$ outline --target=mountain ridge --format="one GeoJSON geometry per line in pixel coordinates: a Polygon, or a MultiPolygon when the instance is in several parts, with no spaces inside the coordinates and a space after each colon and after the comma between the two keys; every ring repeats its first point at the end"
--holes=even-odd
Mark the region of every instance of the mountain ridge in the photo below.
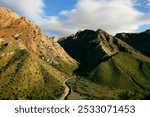
{"type": "Polygon", "coordinates": [[[67,37],[59,39],[45,35],[40,28],[25,17],[21,17],[12,11],[3,7],[0,7],[0,78],[0,99],[60,99],[64,94],[67,85],[69,90],[69,95],[63,99],[150,99],[150,76],[149,71],[150,67],[149,48],[149,30],[143,32],[138,34],[133,34],[123,33],[113,36],[109,34],[101,29],[95,31],[87,29],[73,34],[67,37]],[[137,44],[142,43],[142,47],[137,44]],[[64,87],[64,80],[66,85],[64,87]]]}
{"type": "MultiPolygon", "coordinates": [[[[144,99],[149,99],[149,95],[150,93],[145,93],[150,91],[150,75],[148,72],[148,70],[150,66],[150,58],[147,56],[142,54],[140,50],[138,50],[118,37],[116,35],[115,37],[100,29],[96,31],[86,30],[77,32],[77,33],[70,36],[59,41],[58,41],[60,44],[68,53],[72,57],[82,64],[75,72],[75,74],[80,77],[72,82],[70,80],[70,85],[73,89],[73,91],[72,95],[76,94],[82,95],[84,99],[86,99],[88,91],[80,83],[83,83],[82,78],[86,82],[85,78],[86,79],[92,82],[104,87],[106,86],[110,88],[109,90],[113,89],[114,90],[110,93],[117,92],[116,96],[122,95],[118,98],[125,99],[139,99],[137,98],[144,99]],[[102,55],[96,59],[94,55],[98,54],[102,55]],[[76,88],[75,84],[81,85],[80,86],[80,88],[76,88]],[[94,63],[94,66],[89,66],[91,61],[92,60],[94,62],[90,64],[93,65],[94,63]],[[130,93],[136,94],[134,96],[130,96],[130,93]],[[120,92],[124,92],[124,95],[120,94],[120,92]],[[90,53],[89,50],[94,50],[90,53]],[[96,49],[99,48],[101,49],[96,49]]],[[[94,96],[91,98],[93,99],[97,99],[98,97],[101,98],[96,94],[92,95],[94,94],[89,94],[94,96]]],[[[91,87],[87,84],[85,84],[86,87],[91,87]]],[[[109,95],[108,93],[104,96],[109,95]]]]}
{"type": "Polygon", "coordinates": [[[149,49],[150,45],[150,29],[143,32],[139,33],[120,33],[115,35],[115,37],[119,38],[130,45],[131,46],[142,53],[143,54],[149,57],[150,57],[150,56],[149,52],[150,53],[149,49]]]}

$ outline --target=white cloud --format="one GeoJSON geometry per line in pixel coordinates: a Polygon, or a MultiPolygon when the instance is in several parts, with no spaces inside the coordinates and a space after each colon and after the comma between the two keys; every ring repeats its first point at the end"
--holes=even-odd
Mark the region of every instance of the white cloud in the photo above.
{"type": "MultiPolygon", "coordinates": [[[[61,15],[67,18],[64,20],[61,19],[61,17],[62,16],[57,16],[57,24],[59,24],[60,28],[59,28],[55,31],[60,33],[64,35],[67,34],[67,35],[78,29],[91,29],[96,30],[99,28],[101,28],[107,31],[112,34],[114,34],[118,32],[130,32],[138,29],[140,25],[150,24],[150,14],[146,14],[141,12],[136,9],[134,5],[136,5],[139,3],[135,0],[78,0],[77,4],[76,4],[75,8],[69,11],[65,10],[60,12],[60,15],[61,15]]],[[[53,31],[53,28],[51,28],[50,31],[53,31]]]]}
{"type": "Polygon", "coordinates": [[[69,28],[69,26],[67,26],[62,22],[60,18],[55,16],[52,16],[46,19],[41,22],[39,22],[40,26],[47,32],[51,32],[56,34],[59,35],[68,35],[72,33],[73,31],[74,33],[74,28],[69,28]]]}
{"type": "Polygon", "coordinates": [[[96,30],[97,28],[101,28],[110,32],[111,33],[115,33],[119,31],[128,31],[135,30],[138,26],[137,27],[137,22],[136,20],[143,14],[135,10],[133,7],[133,3],[129,0],[123,1],[125,0],[79,0],[76,6],[76,8],[70,11],[63,11],[61,14],[65,15],[68,19],[66,21],[62,22],[67,25],[73,24],[75,26],[82,29],[89,28],[87,29],[92,29],[96,30]]]}
{"type": "Polygon", "coordinates": [[[25,1],[17,0],[5,0],[0,0],[4,3],[12,8],[16,8],[16,10],[22,11],[22,12],[36,23],[38,23],[45,31],[50,32],[57,33],[61,35],[68,35],[71,33],[80,29],[90,29],[97,30],[98,28],[102,28],[102,29],[107,31],[112,34],[114,34],[118,32],[122,32],[124,31],[128,32],[133,31],[138,29],[140,25],[150,24],[150,14],[148,14],[138,11],[134,6],[139,4],[138,0],[78,0],[74,8],[70,10],[62,10],[58,16],[45,16],[44,13],[44,0],[31,0],[23,0],[25,1]]]}
{"type": "Polygon", "coordinates": [[[44,0],[0,0],[0,4],[1,4],[16,11],[17,12],[21,13],[29,18],[34,21],[37,20],[41,20],[42,18],[43,15],[44,17],[44,0]]]}

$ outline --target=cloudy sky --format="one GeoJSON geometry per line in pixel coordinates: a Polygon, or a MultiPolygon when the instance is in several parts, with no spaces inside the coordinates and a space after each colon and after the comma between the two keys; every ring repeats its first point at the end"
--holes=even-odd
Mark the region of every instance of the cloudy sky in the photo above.
{"type": "Polygon", "coordinates": [[[18,13],[22,16],[26,16],[27,17],[33,22],[38,24],[46,33],[50,35],[63,36],[69,35],[72,33],[76,32],[78,30],[87,29],[91,29],[96,30],[100,28],[114,35],[115,33],[122,32],[136,32],[143,31],[149,28],[150,30],[150,0],[0,0],[0,5],[9,8],[18,13]]]}

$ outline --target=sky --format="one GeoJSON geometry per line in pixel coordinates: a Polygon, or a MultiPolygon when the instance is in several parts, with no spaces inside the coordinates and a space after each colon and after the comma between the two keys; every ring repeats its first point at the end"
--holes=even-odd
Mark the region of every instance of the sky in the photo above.
{"type": "Polygon", "coordinates": [[[0,0],[0,6],[3,6],[13,10],[13,11],[17,12],[20,16],[24,16],[28,18],[34,23],[38,24],[42,29],[44,31],[49,35],[54,36],[67,36],[78,31],[79,30],[89,29],[93,30],[102,29],[113,35],[117,33],[124,32],[140,32],[150,28],[150,0],[0,0]]]}

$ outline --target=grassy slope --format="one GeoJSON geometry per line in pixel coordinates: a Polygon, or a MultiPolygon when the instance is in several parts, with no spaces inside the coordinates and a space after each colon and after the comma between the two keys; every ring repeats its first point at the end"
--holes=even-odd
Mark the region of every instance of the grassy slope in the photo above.
{"type": "Polygon", "coordinates": [[[133,90],[138,89],[150,90],[150,74],[149,70],[150,66],[150,63],[139,60],[132,56],[128,54],[122,53],[120,52],[119,54],[113,57],[107,61],[100,64],[90,75],[89,79],[97,83],[102,85],[106,85],[111,87],[127,89],[133,90]]]}
{"type": "Polygon", "coordinates": [[[57,70],[53,67],[47,64],[43,61],[26,50],[19,50],[13,55],[6,57],[1,58],[0,61],[0,99],[57,99],[57,97],[59,97],[63,91],[63,87],[62,84],[63,80],[68,76],[66,76],[61,72],[57,70]]]}
{"type": "Polygon", "coordinates": [[[110,87],[97,84],[85,79],[86,78],[78,78],[76,79],[72,79],[68,81],[68,85],[70,86],[72,90],[71,89],[71,94],[69,95],[67,99],[70,100],[74,99],[75,100],[96,100],[94,99],[102,100],[106,100],[106,99],[110,100],[113,99],[111,100],[122,99],[145,99],[145,98],[147,94],[143,93],[145,92],[139,91],[133,91],[117,88],[110,88],[110,87]]]}
{"type": "Polygon", "coordinates": [[[109,59],[109,60],[102,63],[94,70],[90,73],[89,77],[87,77],[88,81],[84,78],[73,79],[68,82],[69,86],[72,88],[72,92],[68,98],[69,99],[150,99],[150,92],[149,94],[150,88],[150,71],[149,73],[150,64],[149,62],[145,62],[134,57],[134,56],[121,52],[118,53],[118,54],[109,59]]]}

